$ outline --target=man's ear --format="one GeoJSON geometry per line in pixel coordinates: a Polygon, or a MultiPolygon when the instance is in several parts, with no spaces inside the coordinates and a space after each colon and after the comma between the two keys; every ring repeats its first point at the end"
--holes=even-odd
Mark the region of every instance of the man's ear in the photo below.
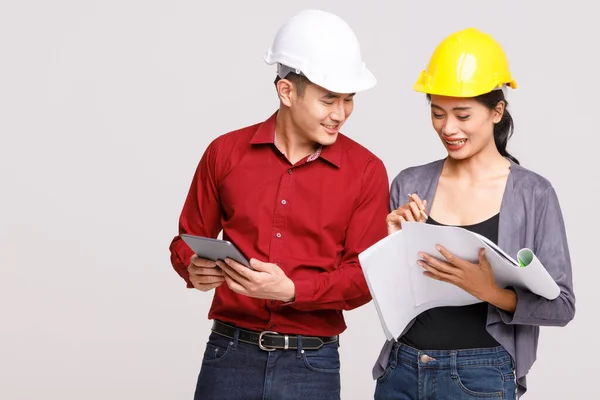
{"type": "Polygon", "coordinates": [[[276,85],[277,92],[281,102],[286,106],[290,108],[292,101],[292,97],[296,90],[292,82],[286,79],[280,79],[276,85]]]}

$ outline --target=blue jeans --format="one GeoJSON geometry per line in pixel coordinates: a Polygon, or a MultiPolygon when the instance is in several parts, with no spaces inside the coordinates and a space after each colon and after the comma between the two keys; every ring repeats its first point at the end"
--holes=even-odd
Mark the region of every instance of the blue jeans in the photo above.
{"type": "Polygon", "coordinates": [[[444,350],[420,351],[400,343],[395,343],[392,349],[388,365],[384,374],[377,381],[374,400],[434,400],[507,399],[512,400],[516,398],[516,385],[513,360],[503,347],[457,350],[444,350]]]}
{"type": "Polygon", "coordinates": [[[317,350],[285,350],[265,351],[254,345],[227,338],[211,332],[205,351],[195,393],[194,400],[340,400],[340,365],[338,343],[327,344],[317,350]]]}

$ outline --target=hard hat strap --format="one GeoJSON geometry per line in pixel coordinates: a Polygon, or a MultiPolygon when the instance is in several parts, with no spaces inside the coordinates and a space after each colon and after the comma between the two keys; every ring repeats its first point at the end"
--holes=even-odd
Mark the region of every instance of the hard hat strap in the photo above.
{"type": "Polygon", "coordinates": [[[289,67],[278,62],[277,67],[277,73],[279,77],[283,79],[291,72],[292,72],[299,75],[303,75],[301,71],[297,69],[289,67]]]}

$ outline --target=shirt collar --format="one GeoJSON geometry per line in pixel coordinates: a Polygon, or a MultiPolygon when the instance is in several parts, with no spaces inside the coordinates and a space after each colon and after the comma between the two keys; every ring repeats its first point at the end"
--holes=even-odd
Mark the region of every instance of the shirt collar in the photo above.
{"type": "MultiPolygon", "coordinates": [[[[250,141],[250,144],[273,144],[276,148],[275,133],[277,111],[260,125],[250,141]]],[[[339,136],[334,144],[327,146],[322,146],[314,153],[309,157],[309,161],[312,161],[318,158],[321,158],[339,168],[341,163],[341,151],[342,143],[341,145],[339,136]]]]}

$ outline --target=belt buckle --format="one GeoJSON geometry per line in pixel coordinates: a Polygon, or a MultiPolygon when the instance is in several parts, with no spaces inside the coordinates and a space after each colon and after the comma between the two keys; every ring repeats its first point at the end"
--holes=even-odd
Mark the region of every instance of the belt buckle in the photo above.
{"type": "Polygon", "coordinates": [[[267,347],[263,345],[263,336],[266,334],[273,334],[278,335],[278,332],[270,331],[262,331],[259,335],[258,341],[258,345],[261,350],[267,351],[269,352],[274,351],[277,349],[273,347],[267,347]]]}

